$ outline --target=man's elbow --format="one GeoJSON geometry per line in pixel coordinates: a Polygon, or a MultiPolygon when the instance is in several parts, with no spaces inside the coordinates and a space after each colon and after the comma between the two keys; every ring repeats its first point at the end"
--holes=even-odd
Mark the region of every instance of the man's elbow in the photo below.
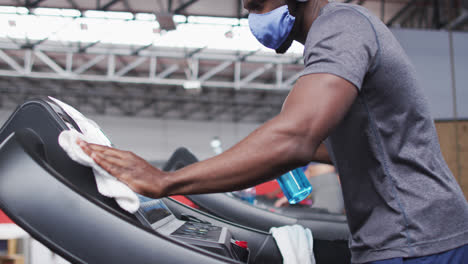
{"type": "Polygon", "coordinates": [[[293,130],[289,132],[289,138],[290,136],[289,143],[288,156],[292,158],[296,162],[300,164],[307,164],[312,161],[314,161],[318,149],[322,141],[317,137],[310,131],[303,129],[296,129],[298,130],[293,130]]]}

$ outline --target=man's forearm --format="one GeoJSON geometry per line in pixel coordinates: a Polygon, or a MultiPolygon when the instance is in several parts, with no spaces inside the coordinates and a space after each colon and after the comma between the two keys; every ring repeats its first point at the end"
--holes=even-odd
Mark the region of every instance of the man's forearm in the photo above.
{"type": "Polygon", "coordinates": [[[284,120],[281,114],[256,130],[246,138],[230,149],[220,155],[189,166],[167,175],[165,181],[167,195],[203,193],[238,190],[273,179],[290,170],[308,163],[312,158],[319,143],[307,142],[307,136],[302,134],[301,130],[290,129],[296,125],[284,120]]]}

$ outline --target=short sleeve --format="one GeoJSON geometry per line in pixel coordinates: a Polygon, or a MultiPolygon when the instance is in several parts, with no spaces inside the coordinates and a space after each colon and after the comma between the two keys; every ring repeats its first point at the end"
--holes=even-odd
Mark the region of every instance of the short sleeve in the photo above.
{"type": "Polygon", "coordinates": [[[368,18],[363,14],[359,13],[359,11],[348,8],[334,11],[330,13],[320,15],[312,25],[305,43],[304,58],[305,68],[301,76],[314,73],[329,73],[340,77],[352,83],[360,90],[365,76],[372,66],[378,53],[379,46],[377,37],[374,29],[368,18]]]}

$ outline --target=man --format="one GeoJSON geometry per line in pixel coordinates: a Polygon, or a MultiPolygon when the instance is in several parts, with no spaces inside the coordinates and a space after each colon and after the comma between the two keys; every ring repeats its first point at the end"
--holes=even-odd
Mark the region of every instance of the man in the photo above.
{"type": "Polygon", "coordinates": [[[153,197],[161,197],[169,195],[232,191],[242,189],[277,177],[294,168],[305,165],[310,161],[330,161],[322,143],[324,141],[340,176],[351,235],[350,247],[353,263],[415,263],[425,256],[427,263],[467,263],[468,252],[468,204],[442,156],[433,122],[412,65],[394,37],[381,21],[362,7],[316,0],[244,0],[244,7],[250,12],[249,21],[252,32],[260,42],[280,53],[285,52],[294,39],[304,44],[305,70],[292,89],[280,114],[264,124],[235,146],[220,155],[171,173],[162,172],[131,153],[79,142],[83,148],[98,164],[131,187],[134,191],[153,197]]]}

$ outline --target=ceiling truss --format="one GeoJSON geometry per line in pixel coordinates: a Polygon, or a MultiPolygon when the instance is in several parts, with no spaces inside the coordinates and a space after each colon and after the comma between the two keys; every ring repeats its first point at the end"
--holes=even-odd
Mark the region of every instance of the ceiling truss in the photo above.
{"type": "Polygon", "coordinates": [[[278,56],[270,54],[258,54],[254,51],[249,53],[209,51],[202,49],[189,50],[183,49],[146,49],[127,47],[94,47],[84,50],[82,48],[50,44],[43,44],[36,46],[32,49],[24,49],[22,45],[0,42],[0,76],[11,77],[25,77],[29,78],[85,81],[147,84],[175,86],[183,86],[191,82],[199,83],[202,87],[244,89],[285,90],[289,90],[302,70],[302,58],[297,56],[278,56]]]}
{"type": "Polygon", "coordinates": [[[212,51],[204,49],[186,50],[132,47],[114,45],[111,49],[102,45],[97,45],[85,50],[78,46],[63,45],[48,41],[36,46],[32,49],[25,49],[16,43],[0,42],[0,94],[3,108],[11,108],[28,98],[52,95],[65,100],[87,113],[124,115],[129,116],[148,116],[172,119],[243,122],[264,122],[278,113],[289,90],[303,69],[301,57],[291,56],[278,56],[269,53],[265,54],[253,51],[244,53],[212,51]],[[187,83],[199,83],[200,89],[187,89],[187,83]]]}

